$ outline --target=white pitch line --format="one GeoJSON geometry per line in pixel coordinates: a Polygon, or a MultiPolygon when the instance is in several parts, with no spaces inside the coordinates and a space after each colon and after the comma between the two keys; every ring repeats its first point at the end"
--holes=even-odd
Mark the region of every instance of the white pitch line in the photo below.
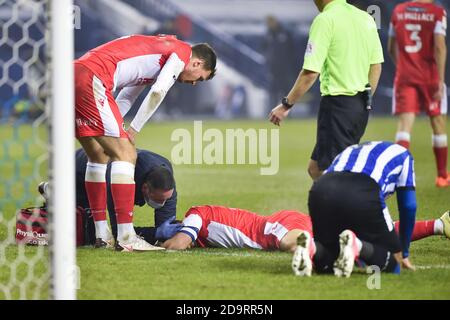
{"type": "MultiPolygon", "coordinates": [[[[223,256],[246,257],[257,257],[275,259],[286,260],[288,253],[286,252],[280,252],[279,251],[280,255],[276,254],[270,254],[270,252],[265,253],[256,251],[255,253],[247,252],[241,252],[243,253],[235,252],[226,252],[225,249],[220,249],[216,251],[187,250],[183,251],[170,250],[166,250],[166,252],[176,252],[186,254],[208,255],[215,256],[223,256]],[[225,251],[218,251],[223,250],[225,251]]],[[[446,269],[450,269],[450,265],[446,264],[439,265],[415,265],[416,269],[419,270],[446,269]]]]}
{"type": "Polygon", "coordinates": [[[245,252],[241,253],[235,252],[227,252],[223,251],[223,252],[218,251],[220,250],[211,252],[212,251],[190,250],[180,251],[170,250],[166,250],[166,252],[177,252],[185,254],[211,255],[214,256],[225,256],[246,257],[256,257],[267,258],[286,259],[287,257],[286,258],[287,253],[281,254],[282,255],[266,253],[268,254],[261,253],[257,253],[245,252]]]}
{"type": "Polygon", "coordinates": [[[422,265],[424,266],[419,265],[415,266],[417,270],[418,269],[420,270],[437,269],[450,269],[450,265],[442,264],[444,265],[422,265]]]}

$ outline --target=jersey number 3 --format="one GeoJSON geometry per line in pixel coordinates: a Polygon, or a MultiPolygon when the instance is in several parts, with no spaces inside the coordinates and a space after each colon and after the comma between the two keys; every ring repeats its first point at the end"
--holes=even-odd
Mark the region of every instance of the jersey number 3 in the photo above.
{"type": "Polygon", "coordinates": [[[422,29],[420,24],[406,24],[405,26],[406,30],[411,31],[410,39],[416,43],[413,45],[409,45],[405,46],[405,48],[406,52],[411,53],[416,53],[420,51],[422,47],[422,40],[419,35],[419,33],[422,29]]]}

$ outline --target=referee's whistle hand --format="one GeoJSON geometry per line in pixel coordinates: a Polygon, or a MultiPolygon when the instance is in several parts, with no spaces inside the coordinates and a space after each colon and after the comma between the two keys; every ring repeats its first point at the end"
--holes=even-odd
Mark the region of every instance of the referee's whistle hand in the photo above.
{"type": "Polygon", "coordinates": [[[284,106],[285,105],[280,104],[271,111],[269,115],[269,120],[275,125],[279,126],[281,121],[285,119],[288,115],[290,110],[284,106]]]}

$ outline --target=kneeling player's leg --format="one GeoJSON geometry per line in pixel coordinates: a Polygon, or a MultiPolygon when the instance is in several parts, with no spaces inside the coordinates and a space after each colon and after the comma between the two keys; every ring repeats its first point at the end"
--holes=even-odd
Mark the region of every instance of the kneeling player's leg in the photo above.
{"type": "Polygon", "coordinates": [[[338,236],[341,229],[341,224],[336,219],[335,200],[328,196],[330,193],[329,186],[334,185],[328,182],[330,176],[322,176],[313,186],[309,194],[308,204],[313,228],[315,252],[314,253],[313,259],[315,270],[319,272],[332,272],[332,266],[339,253],[339,247],[338,236]]]}
{"type": "Polygon", "coordinates": [[[112,161],[111,166],[111,191],[117,218],[118,234],[118,240],[121,241],[129,237],[135,233],[132,222],[133,220],[133,214],[135,191],[134,173],[136,160],[137,156],[135,146],[126,138],[104,137],[97,137],[97,140],[104,149],[105,153],[109,155],[112,161]]]}
{"type": "MultiPolygon", "coordinates": [[[[379,267],[381,271],[388,272],[399,272],[399,265],[395,255],[398,251],[386,249],[384,246],[373,243],[359,239],[361,243],[360,247],[359,258],[368,265],[373,266],[379,267]]],[[[390,236],[390,237],[397,237],[394,230],[390,236]]]]}
{"type": "Polygon", "coordinates": [[[341,182],[342,190],[346,190],[341,196],[341,200],[339,213],[342,217],[343,229],[346,229],[340,235],[340,252],[337,267],[346,277],[350,274],[353,261],[346,262],[352,255],[354,259],[359,259],[369,265],[376,265],[383,271],[393,271],[398,264],[392,253],[396,253],[401,251],[400,242],[396,233],[387,208],[381,203],[379,196],[379,187],[372,179],[364,175],[357,174],[348,178],[341,182]]]}
{"type": "Polygon", "coordinates": [[[366,215],[367,222],[363,224],[361,220],[355,231],[355,233],[359,241],[359,259],[368,265],[374,265],[379,267],[381,271],[390,272],[399,272],[399,259],[401,262],[401,246],[399,238],[396,232],[390,216],[386,218],[381,211],[373,210],[366,215]]]}
{"type": "Polygon", "coordinates": [[[100,144],[96,141],[94,137],[82,137],[77,138],[88,156],[88,162],[86,167],[85,180],[85,187],[89,202],[89,205],[95,225],[95,237],[106,241],[110,240],[111,235],[107,225],[106,212],[106,171],[109,158],[104,152],[104,151],[100,144]]]}

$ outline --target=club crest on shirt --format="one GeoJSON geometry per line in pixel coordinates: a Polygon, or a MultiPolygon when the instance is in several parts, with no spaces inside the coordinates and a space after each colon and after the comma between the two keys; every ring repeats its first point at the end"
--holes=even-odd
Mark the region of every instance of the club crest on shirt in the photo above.
{"type": "Polygon", "coordinates": [[[314,54],[315,49],[315,45],[311,42],[309,41],[307,44],[306,50],[305,53],[305,57],[312,56],[310,55],[314,54]]]}

